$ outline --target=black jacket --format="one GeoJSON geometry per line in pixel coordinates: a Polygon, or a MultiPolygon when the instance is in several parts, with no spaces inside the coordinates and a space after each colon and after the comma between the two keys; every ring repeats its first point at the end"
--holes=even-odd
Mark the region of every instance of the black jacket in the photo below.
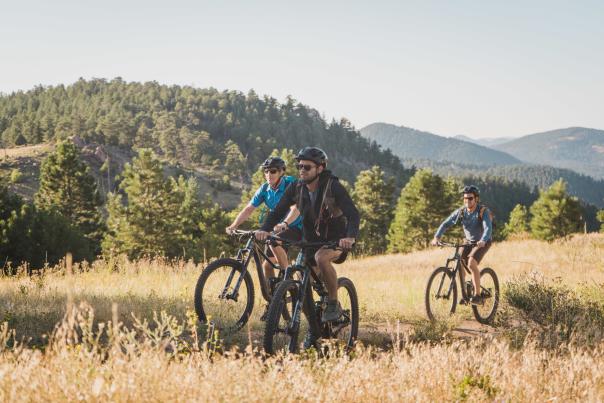
{"type": "Polygon", "coordinates": [[[273,227],[285,218],[291,206],[295,204],[303,217],[303,229],[304,239],[308,241],[330,241],[348,237],[358,239],[360,217],[358,211],[346,189],[341,185],[337,177],[333,176],[331,171],[325,170],[319,175],[319,183],[317,196],[314,209],[310,200],[308,189],[304,182],[299,180],[290,184],[274,210],[269,214],[262,227],[263,231],[272,231],[273,227]],[[319,215],[327,184],[331,178],[331,191],[327,195],[331,202],[323,204],[323,214],[319,215]],[[324,207],[331,205],[333,212],[324,207]]]}

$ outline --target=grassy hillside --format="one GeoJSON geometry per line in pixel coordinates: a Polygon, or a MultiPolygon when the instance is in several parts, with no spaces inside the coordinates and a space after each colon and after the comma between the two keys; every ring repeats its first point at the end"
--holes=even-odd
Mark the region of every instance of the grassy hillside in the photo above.
{"type": "Polygon", "coordinates": [[[496,149],[508,153],[521,160],[531,163],[549,165],[569,169],[604,180],[604,131],[594,129],[578,127],[572,127],[528,135],[493,147],[496,149]]]}
{"type": "MultiPolygon", "coordinates": [[[[404,400],[424,401],[491,400],[514,401],[577,400],[601,400],[604,396],[604,357],[601,348],[585,344],[543,348],[541,335],[555,335],[562,328],[530,320],[533,311],[527,311],[512,322],[523,324],[519,330],[505,320],[513,314],[519,294],[518,284],[534,284],[528,301],[540,302],[542,288],[558,299],[544,303],[556,318],[563,313],[573,292],[583,296],[568,312],[576,315],[585,300],[595,321],[604,311],[604,295],[598,284],[604,283],[604,235],[589,235],[552,243],[533,241],[514,241],[494,245],[483,263],[496,269],[505,292],[496,328],[476,326],[468,308],[463,308],[450,324],[434,327],[427,324],[423,310],[423,289],[432,268],[442,264],[451,251],[443,248],[403,255],[391,255],[348,261],[338,268],[339,275],[349,277],[356,283],[361,305],[361,343],[352,358],[335,354],[323,360],[311,354],[292,358],[261,358],[258,348],[263,326],[258,320],[259,310],[257,304],[250,328],[239,336],[240,351],[221,355],[202,345],[204,331],[190,322],[193,288],[201,267],[175,262],[98,262],[81,273],[67,276],[64,270],[42,276],[0,277],[0,314],[8,324],[0,332],[0,366],[7,375],[0,377],[0,393],[6,401],[21,400],[203,400],[279,401],[404,400]],[[16,329],[16,339],[26,343],[16,348],[9,329],[16,329]],[[99,329],[112,331],[98,339],[99,329]],[[46,347],[33,349],[32,344],[46,347]]],[[[575,340],[592,325],[584,322],[572,330],[575,340]]]]}
{"type": "MultiPolygon", "coordinates": [[[[0,149],[0,177],[6,178],[9,190],[21,196],[27,200],[32,200],[39,187],[39,179],[40,167],[43,160],[55,147],[49,142],[35,145],[0,149]],[[14,170],[18,170],[21,174],[19,181],[11,183],[10,176],[14,170]]],[[[116,190],[116,177],[122,170],[125,163],[130,162],[135,154],[130,150],[114,146],[89,143],[80,149],[82,158],[91,169],[91,173],[95,178],[102,194],[116,190]],[[101,168],[108,157],[110,164],[109,172],[101,168]],[[96,150],[102,150],[98,154],[96,150]]],[[[223,170],[210,170],[200,166],[185,167],[172,164],[167,160],[169,173],[181,173],[187,176],[195,177],[202,195],[210,194],[214,200],[226,208],[233,208],[238,205],[243,183],[233,180],[228,188],[215,181],[218,173],[226,174],[223,170]]]]}
{"type": "Polygon", "coordinates": [[[459,163],[486,165],[499,165],[520,163],[520,161],[508,154],[465,141],[440,136],[430,133],[420,131],[402,126],[397,126],[384,123],[373,123],[359,130],[363,136],[378,143],[385,149],[390,149],[396,155],[402,159],[421,159],[426,158],[438,161],[451,161],[459,163]]]}

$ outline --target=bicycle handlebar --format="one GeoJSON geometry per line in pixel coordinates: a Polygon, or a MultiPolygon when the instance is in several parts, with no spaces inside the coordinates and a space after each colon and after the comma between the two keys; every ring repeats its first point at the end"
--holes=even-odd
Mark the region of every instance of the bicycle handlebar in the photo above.
{"type": "Polygon", "coordinates": [[[293,241],[288,239],[282,238],[275,234],[271,234],[267,239],[266,242],[281,242],[286,244],[292,246],[300,248],[318,248],[325,247],[333,249],[339,248],[339,241],[319,241],[315,242],[299,241],[293,241]]]}
{"type": "Polygon", "coordinates": [[[477,242],[463,243],[451,243],[442,241],[438,241],[437,246],[441,246],[441,247],[445,246],[448,247],[452,247],[456,248],[470,246],[476,246],[477,242]]]}

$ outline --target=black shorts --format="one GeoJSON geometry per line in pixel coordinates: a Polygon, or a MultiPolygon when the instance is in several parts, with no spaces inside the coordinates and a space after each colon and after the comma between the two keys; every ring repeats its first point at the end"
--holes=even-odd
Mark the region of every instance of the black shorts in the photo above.
{"type": "MultiPolygon", "coordinates": [[[[300,241],[302,238],[302,230],[296,227],[286,229],[286,230],[277,234],[280,238],[287,239],[293,241],[300,241]]],[[[269,245],[266,245],[265,254],[269,257],[275,257],[269,245]]],[[[286,246],[281,246],[287,253],[288,249],[286,246]]]]}
{"type": "Polygon", "coordinates": [[[469,257],[473,257],[479,264],[491,246],[491,241],[487,241],[484,247],[480,248],[477,246],[464,246],[461,257],[463,261],[467,263],[469,257]]]}

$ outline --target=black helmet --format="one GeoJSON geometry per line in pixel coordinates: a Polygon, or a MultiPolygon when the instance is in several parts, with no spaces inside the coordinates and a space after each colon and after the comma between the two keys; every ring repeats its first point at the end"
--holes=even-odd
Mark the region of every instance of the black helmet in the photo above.
{"type": "Polygon", "coordinates": [[[305,160],[313,161],[316,165],[326,165],[328,160],[326,153],[322,149],[315,147],[305,147],[299,151],[296,157],[295,156],[296,161],[305,160]]]}
{"type": "Polygon", "coordinates": [[[463,194],[467,194],[471,193],[475,195],[475,196],[479,196],[480,194],[479,188],[473,185],[466,185],[461,189],[461,193],[463,194]]]}
{"type": "Polygon", "coordinates": [[[260,168],[263,169],[275,168],[278,169],[285,169],[286,165],[285,161],[281,158],[279,157],[272,157],[272,156],[268,158],[261,164],[260,168]]]}

